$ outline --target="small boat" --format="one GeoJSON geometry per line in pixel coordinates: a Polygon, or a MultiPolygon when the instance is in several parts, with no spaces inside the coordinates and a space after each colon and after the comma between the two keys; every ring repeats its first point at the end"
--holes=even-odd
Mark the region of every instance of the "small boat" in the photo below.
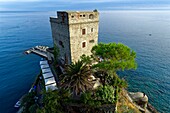
{"type": "Polygon", "coordinates": [[[14,107],[18,108],[22,105],[21,104],[20,100],[18,101],[17,102],[14,106],[14,107]]]}
{"type": "Polygon", "coordinates": [[[152,34],[149,34],[149,36],[152,36],[152,34]]]}

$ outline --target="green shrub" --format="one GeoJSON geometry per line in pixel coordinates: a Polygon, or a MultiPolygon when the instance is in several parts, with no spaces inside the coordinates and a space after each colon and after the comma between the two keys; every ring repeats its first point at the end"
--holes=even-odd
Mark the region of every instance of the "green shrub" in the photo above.
{"type": "Polygon", "coordinates": [[[115,103],[114,97],[115,99],[114,94],[115,90],[114,89],[112,86],[106,85],[105,86],[101,86],[97,89],[96,94],[97,99],[102,101],[103,104],[110,104],[115,103]]]}

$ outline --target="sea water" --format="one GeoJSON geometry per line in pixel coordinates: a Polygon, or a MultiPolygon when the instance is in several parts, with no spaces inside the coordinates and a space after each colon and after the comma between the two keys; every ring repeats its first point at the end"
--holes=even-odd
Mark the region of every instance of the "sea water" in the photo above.
{"type": "MultiPolygon", "coordinates": [[[[140,91],[144,92],[148,95],[150,103],[157,109],[161,112],[169,113],[170,111],[170,67],[170,11],[105,11],[100,13],[99,41],[105,43],[114,42],[120,42],[127,45],[132,49],[136,51],[137,55],[136,60],[138,64],[137,70],[131,70],[119,73],[121,77],[126,79],[129,83],[128,90],[131,91],[140,91]]],[[[20,97],[24,94],[28,92],[37,75],[40,71],[39,60],[40,62],[40,57],[32,54],[28,55],[24,55],[23,52],[27,49],[37,45],[44,45],[53,46],[52,41],[51,31],[49,19],[50,16],[56,16],[56,12],[0,12],[0,113],[13,113],[18,110],[13,107],[20,97]]]]}

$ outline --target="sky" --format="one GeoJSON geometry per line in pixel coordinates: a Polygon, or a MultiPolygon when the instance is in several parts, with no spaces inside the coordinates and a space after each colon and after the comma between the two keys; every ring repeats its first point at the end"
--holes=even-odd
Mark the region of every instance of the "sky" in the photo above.
{"type": "Polygon", "coordinates": [[[66,10],[92,10],[96,9],[101,10],[170,10],[170,0],[0,0],[0,11],[47,11],[66,10]]]}

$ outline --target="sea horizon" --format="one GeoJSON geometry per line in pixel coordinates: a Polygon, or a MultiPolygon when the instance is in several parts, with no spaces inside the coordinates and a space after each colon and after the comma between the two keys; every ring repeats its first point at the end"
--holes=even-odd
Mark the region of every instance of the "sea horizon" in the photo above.
{"type": "MultiPolygon", "coordinates": [[[[6,12],[50,12],[65,11],[87,11],[87,9],[83,10],[79,9],[81,10],[77,10],[71,9],[73,10],[62,9],[64,10],[44,10],[46,11],[42,10],[0,10],[0,14],[2,12],[8,13],[6,12]]],[[[97,11],[101,13],[102,12],[108,12],[123,11],[170,11],[170,9],[113,9],[115,10],[112,9],[110,10],[99,10],[97,11]]],[[[93,9],[89,9],[89,12],[91,10],[95,10],[95,8],[93,9]]]]}

